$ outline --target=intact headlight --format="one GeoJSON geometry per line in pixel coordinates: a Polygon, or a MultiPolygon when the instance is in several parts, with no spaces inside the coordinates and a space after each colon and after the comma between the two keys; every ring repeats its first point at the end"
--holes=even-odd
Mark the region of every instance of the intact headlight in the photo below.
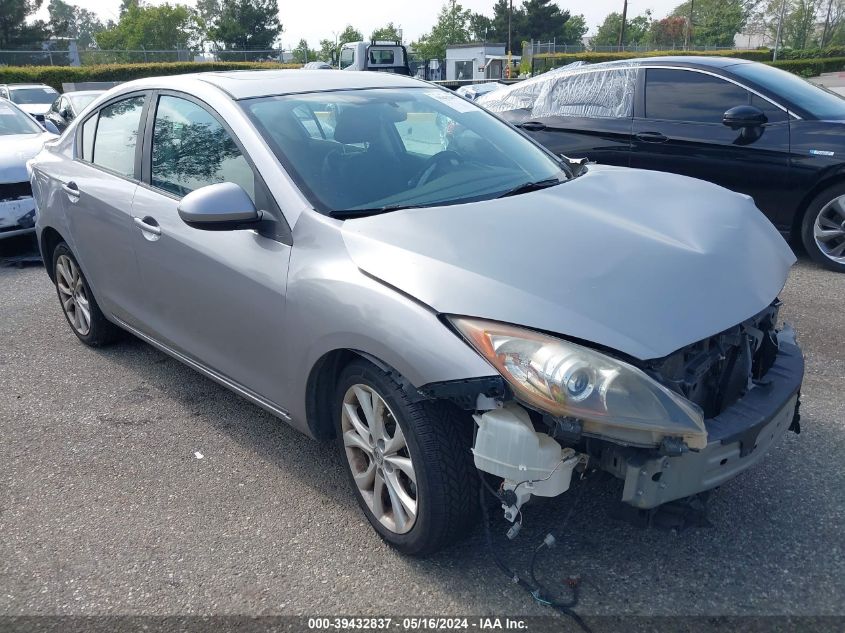
{"type": "Polygon", "coordinates": [[[708,440],[702,413],[694,404],[660,384],[636,367],[588,348],[530,330],[486,320],[461,317],[449,317],[451,322],[474,348],[500,372],[520,399],[538,409],[560,417],[566,416],[581,419],[584,432],[637,444],[658,444],[663,436],[680,436],[693,448],[704,448],[708,440]]]}

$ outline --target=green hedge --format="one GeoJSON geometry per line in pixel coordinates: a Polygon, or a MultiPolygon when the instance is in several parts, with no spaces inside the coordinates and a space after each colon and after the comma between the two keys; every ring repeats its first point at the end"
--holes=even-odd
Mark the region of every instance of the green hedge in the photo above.
{"type": "Polygon", "coordinates": [[[813,77],[826,72],[837,72],[845,70],[845,56],[833,58],[812,59],[779,60],[775,62],[769,62],[770,65],[804,77],[813,77]]]}
{"type": "Polygon", "coordinates": [[[702,51],[661,51],[639,52],[594,52],[572,53],[555,53],[534,55],[534,60],[549,60],[557,65],[577,61],[583,61],[591,63],[658,56],[720,56],[731,57],[756,61],[770,61],[772,57],[772,51],[768,49],[743,50],[726,49],[724,50],[702,51]]]}
{"type": "Polygon", "coordinates": [[[845,57],[845,47],[841,46],[833,46],[835,47],[800,49],[783,49],[778,51],[778,60],[816,59],[825,58],[836,58],[845,57]]]}
{"type": "Polygon", "coordinates": [[[62,91],[62,83],[74,83],[90,81],[126,81],[147,77],[219,70],[298,68],[299,64],[283,64],[268,62],[178,62],[172,63],[122,64],[73,67],[61,66],[14,66],[0,67],[0,83],[43,83],[62,91]]]}

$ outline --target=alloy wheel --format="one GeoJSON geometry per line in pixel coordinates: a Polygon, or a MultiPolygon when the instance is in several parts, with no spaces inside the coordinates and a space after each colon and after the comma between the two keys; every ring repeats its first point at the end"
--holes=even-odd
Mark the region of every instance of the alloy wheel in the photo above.
{"type": "Polygon", "coordinates": [[[56,264],[56,281],[63,310],[72,326],[80,336],[85,336],[89,333],[91,326],[91,309],[84,279],[78,266],[68,255],[59,255],[56,264]]]}
{"type": "Polygon", "coordinates": [[[839,196],[826,204],[817,215],[814,227],[814,238],[819,251],[831,260],[839,264],[845,264],[845,196],[839,196]]]}
{"type": "Polygon", "coordinates": [[[357,487],[368,508],[383,526],[394,533],[403,534],[411,530],[416,521],[418,505],[416,475],[404,433],[386,402],[375,390],[365,384],[357,384],[350,387],[343,398],[341,423],[345,453],[357,487]]]}

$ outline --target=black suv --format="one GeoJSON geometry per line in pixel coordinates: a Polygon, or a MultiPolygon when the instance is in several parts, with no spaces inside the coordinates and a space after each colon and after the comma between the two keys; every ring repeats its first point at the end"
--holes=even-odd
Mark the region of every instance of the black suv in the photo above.
{"type": "Polygon", "coordinates": [[[610,164],[672,172],[704,179],[753,197],[758,206],[786,237],[800,237],[812,258],[831,269],[845,273],[845,99],[796,76],[764,64],[729,58],[701,57],[654,57],[559,69],[479,98],[479,103],[518,125],[554,152],[610,164]]]}

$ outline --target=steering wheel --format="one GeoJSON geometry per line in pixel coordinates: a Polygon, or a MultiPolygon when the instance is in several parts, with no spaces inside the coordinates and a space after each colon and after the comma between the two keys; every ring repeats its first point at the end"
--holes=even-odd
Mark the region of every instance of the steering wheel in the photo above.
{"type": "Polygon", "coordinates": [[[439,175],[446,168],[450,166],[456,166],[464,162],[462,156],[453,150],[444,150],[429,157],[417,175],[412,179],[410,184],[415,187],[419,187],[424,185],[434,179],[435,175],[439,175]]]}

